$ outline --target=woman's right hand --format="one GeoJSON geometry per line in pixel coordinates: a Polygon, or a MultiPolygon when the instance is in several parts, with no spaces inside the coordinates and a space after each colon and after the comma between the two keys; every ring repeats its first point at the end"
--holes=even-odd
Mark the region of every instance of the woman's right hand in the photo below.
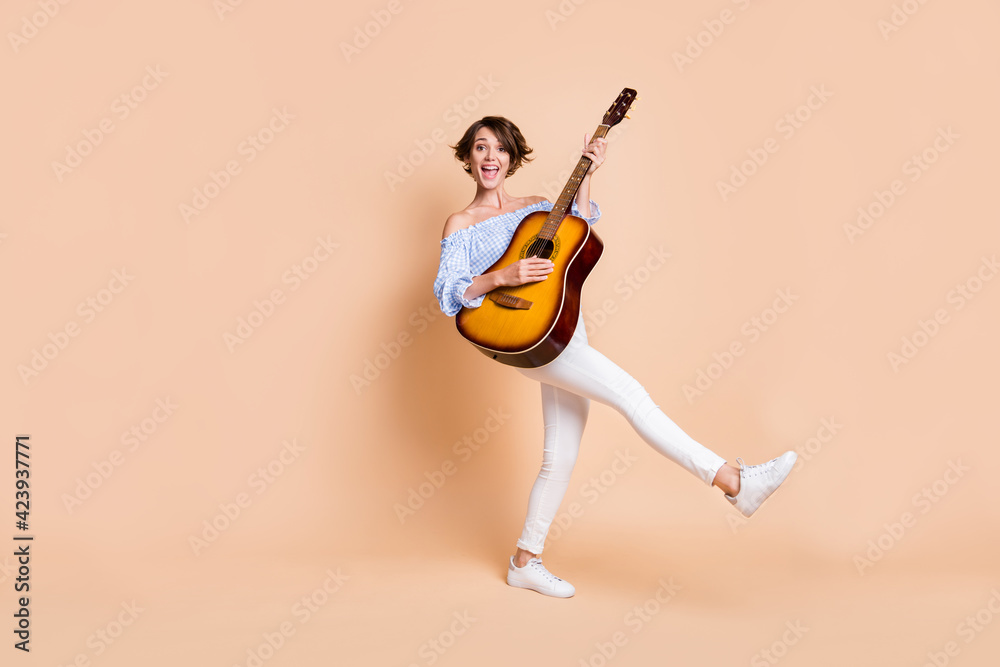
{"type": "Polygon", "coordinates": [[[527,257],[517,261],[498,271],[502,286],[516,286],[531,282],[537,282],[546,279],[548,274],[554,270],[554,264],[551,260],[535,257],[527,257]]]}

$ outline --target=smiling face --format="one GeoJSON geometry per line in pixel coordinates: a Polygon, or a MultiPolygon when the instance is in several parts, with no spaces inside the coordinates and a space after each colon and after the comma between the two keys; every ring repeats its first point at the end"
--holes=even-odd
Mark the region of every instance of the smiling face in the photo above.
{"type": "Polygon", "coordinates": [[[476,182],[479,190],[494,189],[502,184],[507,177],[511,176],[524,164],[532,160],[530,155],[533,151],[516,125],[503,116],[485,116],[470,125],[456,144],[448,146],[453,149],[455,158],[463,163],[463,168],[476,182]],[[495,168],[483,170],[483,166],[491,166],[495,168]]]}
{"type": "Polygon", "coordinates": [[[491,189],[497,187],[505,178],[510,166],[510,154],[497,138],[494,132],[487,127],[481,127],[475,135],[469,157],[472,175],[480,186],[491,189]]]}

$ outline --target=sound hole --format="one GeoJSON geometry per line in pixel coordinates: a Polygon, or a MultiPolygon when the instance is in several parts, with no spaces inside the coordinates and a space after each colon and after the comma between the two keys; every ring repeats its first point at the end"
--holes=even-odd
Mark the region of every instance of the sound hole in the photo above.
{"type": "Polygon", "coordinates": [[[558,253],[560,244],[558,234],[553,241],[544,239],[539,239],[536,234],[528,240],[522,248],[520,255],[521,258],[530,257],[537,257],[545,259],[553,259],[558,253]]]}
{"type": "Polygon", "coordinates": [[[554,244],[550,241],[540,240],[536,239],[532,246],[529,247],[529,256],[533,256],[546,259],[550,257],[554,249],[554,244]]]}

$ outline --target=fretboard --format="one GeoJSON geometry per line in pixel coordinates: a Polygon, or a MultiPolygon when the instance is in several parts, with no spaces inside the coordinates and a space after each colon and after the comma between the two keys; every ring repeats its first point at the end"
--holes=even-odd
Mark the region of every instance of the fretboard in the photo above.
{"type": "MultiPolygon", "coordinates": [[[[579,161],[550,212],[545,223],[539,233],[538,238],[551,241],[554,237],[563,219],[571,207],[583,179],[592,164],[592,159],[582,155],[579,161]]],[[[604,137],[610,129],[609,125],[600,124],[595,131],[591,139],[604,137]]]]}

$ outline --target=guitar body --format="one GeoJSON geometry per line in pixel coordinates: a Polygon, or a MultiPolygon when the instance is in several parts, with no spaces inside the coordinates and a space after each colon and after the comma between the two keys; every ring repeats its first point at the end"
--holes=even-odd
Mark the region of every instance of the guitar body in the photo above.
{"type": "MultiPolygon", "coordinates": [[[[464,308],[455,316],[459,332],[484,354],[502,363],[525,368],[543,366],[557,357],[569,343],[578,324],[581,291],[584,283],[602,254],[604,245],[587,221],[577,216],[566,215],[558,226],[558,230],[545,253],[538,255],[552,260],[554,268],[545,280],[512,287],[501,287],[488,294],[478,308],[464,308]],[[516,307],[503,305],[493,298],[499,293],[524,300],[516,307]]],[[[549,213],[545,211],[536,211],[526,216],[519,224],[506,251],[486,272],[497,270],[534,253],[530,248],[537,240],[549,213]]]]}

